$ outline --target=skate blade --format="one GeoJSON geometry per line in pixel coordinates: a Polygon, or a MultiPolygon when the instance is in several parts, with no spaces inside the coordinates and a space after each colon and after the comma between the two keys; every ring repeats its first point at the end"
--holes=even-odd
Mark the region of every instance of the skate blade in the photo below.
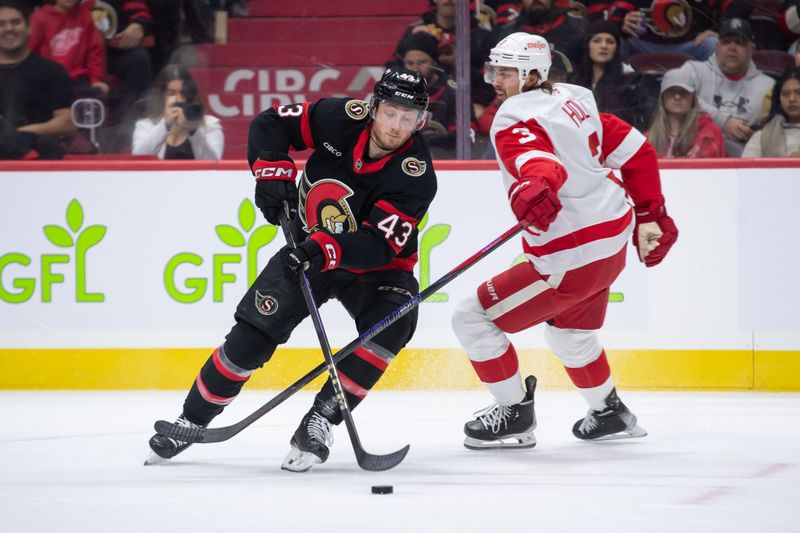
{"type": "Polygon", "coordinates": [[[148,466],[151,465],[158,464],[167,460],[167,459],[162,457],[151,451],[147,458],[146,458],[144,462],[144,466],[148,466]]]}
{"type": "Polygon", "coordinates": [[[466,436],[463,445],[470,450],[504,449],[515,448],[519,449],[534,448],[537,442],[533,433],[524,433],[522,434],[510,435],[494,441],[485,441],[466,436]]]}
{"type": "Polygon", "coordinates": [[[303,472],[307,471],[315,465],[322,463],[319,457],[309,452],[305,452],[293,447],[282,463],[281,469],[292,472],[303,472]]]}
{"type": "Polygon", "coordinates": [[[623,431],[614,434],[608,435],[594,439],[587,439],[593,441],[605,441],[626,439],[633,438],[639,438],[644,437],[648,434],[646,430],[640,426],[637,425],[632,428],[623,430],[623,431]]]}

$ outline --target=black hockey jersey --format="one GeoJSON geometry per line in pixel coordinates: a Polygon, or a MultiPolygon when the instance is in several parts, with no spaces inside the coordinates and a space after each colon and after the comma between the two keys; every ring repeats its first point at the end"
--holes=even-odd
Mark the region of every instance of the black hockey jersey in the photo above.
{"type": "Polygon", "coordinates": [[[399,149],[375,161],[367,159],[370,127],[368,103],[362,100],[341,98],[326,98],[313,103],[300,103],[270,108],[256,116],[249,127],[248,157],[251,168],[262,151],[288,153],[290,146],[296,150],[315,149],[307,162],[299,187],[300,195],[298,210],[303,232],[310,233],[317,230],[324,230],[333,236],[341,250],[339,267],[357,272],[394,269],[412,271],[418,259],[418,225],[433,199],[438,187],[428,148],[417,132],[399,149]]]}

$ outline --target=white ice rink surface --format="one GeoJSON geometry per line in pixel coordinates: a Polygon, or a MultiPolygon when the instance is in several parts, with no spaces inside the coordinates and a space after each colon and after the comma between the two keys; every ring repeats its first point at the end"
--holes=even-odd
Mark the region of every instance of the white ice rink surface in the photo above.
{"type": "MultiPolygon", "coordinates": [[[[580,396],[571,392],[537,392],[538,444],[533,450],[469,451],[462,447],[461,424],[489,401],[486,393],[409,393],[376,391],[354,414],[364,447],[371,453],[389,453],[410,442],[412,448],[404,463],[389,472],[375,473],[359,470],[344,427],[337,427],[330,461],[302,475],[279,470],[290,436],[312,399],[302,392],[226,443],[196,445],[169,463],[142,467],[153,421],[178,414],[184,393],[0,392],[0,531],[5,532],[306,532],[512,532],[766,532],[800,532],[800,394],[620,392],[650,434],[643,439],[598,443],[579,442],[571,436],[570,425],[586,411],[580,396]],[[371,495],[370,486],[393,484],[393,495],[371,495]]],[[[227,425],[240,419],[273,396],[271,392],[245,392],[212,425],[227,425]]]]}

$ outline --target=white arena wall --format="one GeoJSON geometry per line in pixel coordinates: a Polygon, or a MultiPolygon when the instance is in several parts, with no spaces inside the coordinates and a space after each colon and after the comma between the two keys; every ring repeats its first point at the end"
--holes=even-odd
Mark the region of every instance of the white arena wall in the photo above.
{"type": "MultiPolygon", "coordinates": [[[[185,389],[212,348],[220,343],[232,323],[232,313],[253,275],[283,243],[282,234],[265,222],[252,203],[253,181],[243,162],[101,161],[97,162],[3,163],[0,167],[0,368],[0,389],[185,389]]],[[[711,160],[703,162],[663,162],[662,178],[668,209],[680,229],[680,238],[663,264],[646,270],[629,247],[629,265],[614,286],[603,338],[617,383],[630,388],[800,390],[800,304],[797,200],[800,196],[800,160],[711,160]]],[[[425,287],[513,225],[495,162],[436,162],[440,188],[421,233],[421,258],[417,271],[425,287]]],[[[407,350],[394,362],[380,386],[403,389],[469,389],[478,384],[449,326],[453,305],[487,277],[511,265],[521,251],[516,237],[421,305],[418,330],[407,350]]],[[[313,328],[307,321],[248,386],[278,388],[292,382],[321,360],[313,328]]],[[[544,387],[559,388],[569,384],[556,359],[546,348],[540,327],[515,336],[526,369],[537,373],[544,387]]],[[[323,318],[333,346],[342,346],[357,336],[351,322],[338,303],[323,306],[323,318]]]]}

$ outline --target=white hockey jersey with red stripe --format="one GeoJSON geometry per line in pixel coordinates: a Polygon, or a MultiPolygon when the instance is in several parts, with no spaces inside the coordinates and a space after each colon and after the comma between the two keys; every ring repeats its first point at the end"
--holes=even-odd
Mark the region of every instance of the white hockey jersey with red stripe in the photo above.
{"type": "Polygon", "coordinates": [[[563,207],[547,232],[539,234],[526,230],[523,245],[525,254],[541,274],[552,274],[567,271],[613,255],[625,245],[634,225],[633,213],[623,185],[612,173],[612,169],[620,169],[625,177],[625,168],[629,166],[641,181],[658,180],[658,169],[652,148],[643,135],[623,121],[613,116],[599,113],[592,92],[582,87],[568,84],[555,84],[552,95],[538,89],[510,97],[500,108],[492,125],[491,134],[507,194],[518,179],[541,177],[547,180],[552,190],[556,190],[563,207]]]}

